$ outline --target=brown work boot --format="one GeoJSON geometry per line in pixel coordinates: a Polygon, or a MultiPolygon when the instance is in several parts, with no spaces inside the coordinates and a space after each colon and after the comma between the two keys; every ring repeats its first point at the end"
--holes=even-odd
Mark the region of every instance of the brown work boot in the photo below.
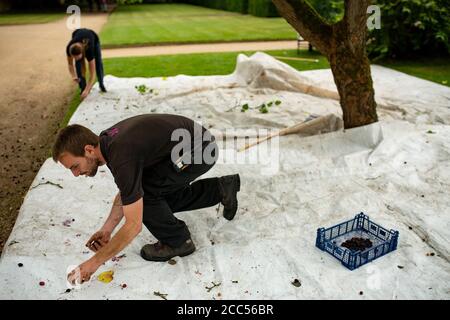
{"type": "Polygon", "coordinates": [[[222,199],[221,202],[224,206],[223,215],[227,220],[232,220],[236,213],[238,207],[237,192],[240,191],[240,178],[238,174],[234,174],[236,175],[232,175],[224,176],[219,178],[219,188],[222,199]]]}
{"type": "Polygon", "coordinates": [[[142,247],[141,252],[141,257],[146,260],[151,261],[167,261],[176,256],[180,256],[181,257],[186,256],[194,252],[196,248],[194,244],[191,239],[187,239],[181,246],[175,248],[168,245],[162,243],[158,241],[157,243],[152,244],[148,244],[142,247]]]}

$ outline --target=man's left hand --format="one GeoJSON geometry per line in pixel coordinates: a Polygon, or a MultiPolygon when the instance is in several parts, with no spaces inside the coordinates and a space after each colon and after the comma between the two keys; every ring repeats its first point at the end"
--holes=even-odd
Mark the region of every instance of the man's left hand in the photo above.
{"type": "Polygon", "coordinates": [[[89,91],[86,87],[86,90],[85,88],[81,94],[81,100],[83,100],[87,97],[90,92],[90,89],[89,91]]]}
{"type": "Polygon", "coordinates": [[[80,265],[75,269],[70,272],[67,278],[69,282],[73,285],[77,283],[81,284],[90,280],[91,276],[96,272],[100,265],[96,264],[89,260],[80,265]]]}

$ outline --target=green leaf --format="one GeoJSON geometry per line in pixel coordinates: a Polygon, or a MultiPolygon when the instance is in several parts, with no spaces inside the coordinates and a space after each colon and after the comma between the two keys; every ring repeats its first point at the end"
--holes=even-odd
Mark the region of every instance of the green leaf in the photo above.
{"type": "Polygon", "coordinates": [[[138,85],[140,86],[135,86],[135,87],[140,94],[145,94],[147,90],[147,87],[144,85],[138,85]]]}
{"type": "Polygon", "coordinates": [[[277,106],[281,104],[282,102],[280,100],[276,100],[275,102],[275,106],[276,104],[277,106]]]}
{"type": "Polygon", "coordinates": [[[249,109],[249,105],[248,104],[244,104],[241,108],[241,112],[244,112],[248,110],[249,109]]]}
{"type": "Polygon", "coordinates": [[[411,10],[409,8],[405,7],[403,7],[402,10],[402,12],[407,13],[411,13],[411,10]]]}
{"type": "Polygon", "coordinates": [[[263,104],[259,107],[259,111],[262,113],[268,113],[268,110],[266,105],[264,104],[263,104]]]}
{"type": "Polygon", "coordinates": [[[447,35],[442,31],[438,31],[435,36],[435,39],[438,40],[445,42],[448,40],[447,37],[447,35]]]}

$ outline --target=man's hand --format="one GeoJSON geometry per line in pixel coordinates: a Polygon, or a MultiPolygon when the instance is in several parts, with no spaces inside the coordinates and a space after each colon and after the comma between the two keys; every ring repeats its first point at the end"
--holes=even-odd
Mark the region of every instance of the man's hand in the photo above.
{"type": "Polygon", "coordinates": [[[70,283],[74,284],[79,283],[83,283],[89,280],[93,273],[105,262],[121,251],[141,232],[143,215],[143,200],[141,197],[140,199],[131,204],[123,206],[123,214],[127,220],[110,241],[112,229],[101,229],[92,236],[86,245],[88,247],[95,252],[97,252],[93,257],[79,266],[69,274],[67,278],[70,283]]]}
{"type": "Polygon", "coordinates": [[[96,264],[90,260],[88,260],[80,265],[75,269],[70,272],[67,278],[67,279],[73,286],[77,283],[81,284],[90,280],[91,276],[96,272],[100,265],[96,264]]]}
{"type": "Polygon", "coordinates": [[[79,81],[81,80],[77,77],[73,77],[72,80],[77,83],[81,82],[79,81]]]}
{"type": "Polygon", "coordinates": [[[93,234],[86,244],[87,247],[94,252],[96,252],[110,241],[111,236],[111,232],[101,230],[93,234]]]}
{"type": "Polygon", "coordinates": [[[90,92],[90,89],[86,88],[86,90],[85,88],[81,94],[81,100],[83,100],[87,97],[90,92]]]}

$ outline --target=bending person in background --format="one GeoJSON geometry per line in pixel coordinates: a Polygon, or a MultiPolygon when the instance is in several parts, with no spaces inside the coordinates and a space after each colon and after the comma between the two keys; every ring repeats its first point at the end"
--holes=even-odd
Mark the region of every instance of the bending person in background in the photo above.
{"type": "Polygon", "coordinates": [[[72,34],[72,38],[66,47],[66,51],[69,68],[69,71],[74,81],[78,83],[81,91],[81,98],[82,100],[87,97],[95,83],[95,78],[97,77],[101,91],[106,92],[103,81],[104,74],[101,53],[100,43],[98,35],[91,29],[76,29],[72,34]],[[86,83],[86,60],[88,61],[89,69],[89,79],[86,83]],[[75,62],[75,69],[74,66],[74,60],[75,62]]]}

